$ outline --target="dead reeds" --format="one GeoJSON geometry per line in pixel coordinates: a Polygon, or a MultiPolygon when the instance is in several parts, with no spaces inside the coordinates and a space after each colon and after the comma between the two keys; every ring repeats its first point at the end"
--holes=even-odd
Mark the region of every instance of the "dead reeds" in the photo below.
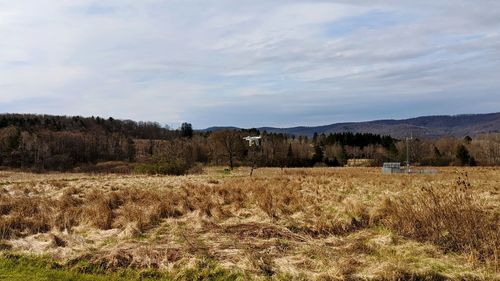
{"type": "Polygon", "coordinates": [[[456,186],[429,186],[406,192],[385,202],[384,210],[386,217],[383,219],[384,223],[402,235],[421,241],[430,241],[442,247],[445,251],[462,252],[470,253],[480,260],[489,260],[498,263],[500,251],[500,217],[498,211],[491,211],[475,194],[466,174],[464,174],[456,180],[456,186]]]}
{"type": "Polygon", "coordinates": [[[115,271],[121,268],[182,268],[205,258],[214,259],[225,265],[242,269],[253,277],[292,279],[298,276],[306,276],[320,280],[425,280],[437,280],[435,276],[468,276],[461,273],[450,275],[450,270],[481,271],[477,280],[487,280],[491,264],[498,264],[499,242],[499,221],[498,190],[493,180],[486,179],[485,174],[499,178],[496,171],[482,171],[470,181],[464,174],[456,181],[455,174],[435,175],[417,175],[411,178],[404,175],[384,176],[371,169],[291,169],[283,171],[276,169],[262,169],[252,177],[213,174],[184,177],[106,176],[100,175],[64,182],[64,175],[44,176],[50,179],[25,181],[23,176],[14,183],[4,183],[0,198],[0,248],[55,254],[69,253],[70,257],[88,261],[103,270],[115,271]],[[54,234],[52,243],[32,247],[26,244],[54,234]],[[470,268],[463,265],[472,259],[474,264],[470,268]],[[81,249],[91,249],[95,251],[90,254],[81,249]]]}

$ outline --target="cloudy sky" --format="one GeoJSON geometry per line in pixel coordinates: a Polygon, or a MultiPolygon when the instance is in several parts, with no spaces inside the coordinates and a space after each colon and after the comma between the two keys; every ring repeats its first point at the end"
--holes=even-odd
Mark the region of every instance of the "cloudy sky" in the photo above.
{"type": "Polygon", "coordinates": [[[0,0],[0,112],[17,112],[112,117],[158,122],[175,126],[184,121],[189,121],[197,128],[219,125],[233,125],[246,127],[265,126],[315,125],[346,121],[412,117],[421,115],[500,112],[500,0],[380,0],[340,1],[292,0],[98,0],[0,0]]]}

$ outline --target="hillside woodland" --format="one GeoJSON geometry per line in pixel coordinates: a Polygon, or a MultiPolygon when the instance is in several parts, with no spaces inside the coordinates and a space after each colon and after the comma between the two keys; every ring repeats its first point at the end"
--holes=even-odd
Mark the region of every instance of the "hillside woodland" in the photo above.
{"type": "MultiPolygon", "coordinates": [[[[73,117],[23,114],[0,114],[0,167],[37,171],[56,170],[60,171],[125,172],[133,171],[157,174],[182,174],[199,170],[200,165],[227,165],[231,168],[242,165],[281,167],[345,166],[348,159],[373,159],[372,165],[376,166],[385,161],[406,162],[406,140],[369,133],[349,133],[316,134],[312,137],[290,135],[256,130],[221,130],[213,132],[195,132],[190,124],[185,123],[178,129],[172,129],[153,122],[138,122],[127,120],[106,119],[98,117],[73,117]],[[250,146],[242,137],[261,134],[263,138],[261,147],[250,146]]],[[[445,137],[437,139],[423,139],[415,138],[408,143],[411,163],[418,165],[435,166],[460,165],[480,165],[491,166],[500,164],[500,134],[482,134],[484,135],[457,137],[445,137]]]]}

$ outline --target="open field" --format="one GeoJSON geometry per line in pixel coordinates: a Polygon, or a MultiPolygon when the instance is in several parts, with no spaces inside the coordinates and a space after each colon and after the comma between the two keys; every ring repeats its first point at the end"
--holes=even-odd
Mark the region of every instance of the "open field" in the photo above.
{"type": "Polygon", "coordinates": [[[177,177],[130,175],[36,174],[0,172],[0,232],[2,255],[0,262],[0,279],[22,280],[122,280],[155,278],[169,280],[242,280],[255,279],[298,280],[500,280],[500,168],[445,168],[435,175],[381,175],[378,168],[259,169],[249,178],[249,169],[241,168],[229,173],[220,168],[208,168],[203,174],[177,177]]]}

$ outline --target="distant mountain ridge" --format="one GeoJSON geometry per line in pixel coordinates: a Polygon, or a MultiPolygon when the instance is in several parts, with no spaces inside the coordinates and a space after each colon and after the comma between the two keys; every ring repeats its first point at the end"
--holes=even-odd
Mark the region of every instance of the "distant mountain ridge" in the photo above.
{"type": "MultiPolygon", "coordinates": [[[[436,138],[448,136],[458,137],[471,136],[488,133],[500,133],[500,112],[496,113],[480,114],[446,115],[424,116],[413,118],[396,120],[394,119],[380,120],[361,122],[354,122],[336,123],[328,125],[307,127],[308,126],[302,126],[286,128],[264,127],[257,128],[258,130],[276,133],[282,133],[299,136],[301,135],[311,137],[316,133],[321,134],[340,133],[344,132],[363,133],[371,133],[385,135],[389,135],[396,138],[403,138],[411,134],[416,137],[423,138],[436,138]]],[[[211,127],[202,131],[215,131],[225,129],[239,129],[235,127],[211,127]]]]}

